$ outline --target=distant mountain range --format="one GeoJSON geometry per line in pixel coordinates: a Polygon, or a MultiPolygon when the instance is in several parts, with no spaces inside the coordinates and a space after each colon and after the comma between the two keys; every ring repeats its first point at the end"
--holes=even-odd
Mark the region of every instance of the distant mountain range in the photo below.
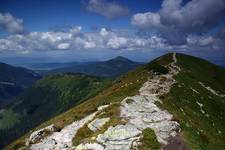
{"type": "Polygon", "coordinates": [[[72,73],[83,73],[89,75],[105,77],[115,77],[125,73],[143,64],[144,63],[136,62],[132,61],[124,57],[120,56],[117,57],[109,60],[103,61],[83,62],[73,62],[59,63],[55,62],[49,63],[39,63],[29,64],[23,65],[43,75],[52,74],[72,73]]]}
{"type": "Polygon", "coordinates": [[[104,77],[116,77],[121,75],[142,65],[142,63],[135,62],[128,59],[124,57],[120,56],[110,60],[104,61],[95,62],[85,63],[81,63],[73,64],[70,66],[54,69],[47,72],[47,74],[55,74],[72,72],[73,73],[82,73],[95,76],[104,77]]]}
{"type": "MultiPolygon", "coordinates": [[[[82,64],[82,61],[81,63],[77,62],[67,62],[63,63],[57,62],[50,62],[48,63],[37,63],[23,64],[23,66],[25,66],[27,68],[31,69],[31,70],[46,72],[54,69],[67,67],[79,64],[82,64]]],[[[83,63],[85,63],[84,61],[83,63]]]]}
{"type": "Polygon", "coordinates": [[[0,63],[0,107],[9,100],[13,97],[17,95],[23,91],[24,89],[28,87],[36,81],[42,77],[38,74],[28,69],[27,69],[20,67],[15,67],[4,63],[0,63]]]}
{"type": "Polygon", "coordinates": [[[59,63],[45,63],[31,64],[26,66],[33,70],[31,70],[20,67],[15,67],[4,63],[0,63],[0,73],[1,71],[0,78],[0,106],[6,103],[13,97],[17,95],[23,91],[23,89],[29,86],[42,77],[38,74],[45,75],[55,74],[76,73],[81,73],[94,76],[103,77],[116,77],[129,71],[132,70],[141,65],[141,63],[134,62],[124,57],[119,56],[113,59],[107,61],[91,62],[85,62],[81,63],[77,62],[59,63]]]}

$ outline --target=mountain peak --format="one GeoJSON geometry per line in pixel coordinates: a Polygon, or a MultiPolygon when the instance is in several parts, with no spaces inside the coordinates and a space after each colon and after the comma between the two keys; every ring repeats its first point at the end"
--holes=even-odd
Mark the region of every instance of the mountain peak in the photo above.
{"type": "Polygon", "coordinates": [[[117,61],[121,61],[128,62],[132,62],[132,61],[125,57],[121,56],[118,56],[110,60],[117,61]]]}

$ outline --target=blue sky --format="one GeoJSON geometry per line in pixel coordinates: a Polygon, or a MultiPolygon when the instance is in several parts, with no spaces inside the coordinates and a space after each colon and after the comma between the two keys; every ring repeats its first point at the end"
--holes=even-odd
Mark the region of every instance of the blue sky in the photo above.
{"type": "Polygon", "coordinates": [[[224,47],[225,31],[225,0],[156,0],[152,1],[148,0],[84,0],[81,1],[75,0],[1,0],[0,5],[0,61],[3,61],[16,64],[20,62],[57,61],[63,62],[68,61],[85,61],[102,60],[112,58],[118,55],[122,55],[138,61],[147,61],[155,57],[171,51],[176,51],[190,54],[213,60],[225,60],[225,51],[224,47]]]}
{"type": "MultiPolygon", "coordinates": [[[[125,5],[130,8],[130,13],[128,16],[117,19],[109,20],[111,19],[106,19],[98,14],[87,12],[82,4],[86,1],[72,0],[18,0],[1,0],[0,11],[3,13],[10,13],[17,18],[22,18],[26,27],[28,31],[46,31],[50,30],[55,27],[59,26],[82,26],[84,30],[88,31],[93,27],[99,27],[122,28],[131,28],[130,19],[131,15],[140,12],[145,12],[150,10],[154,11],[158,10],[161,4],[161,0],[154,1],[144,0],[121,0],[120,3],[121,5],[125,5]]],[[[4,31],[1,31],[2,35],[4,31]]]]}

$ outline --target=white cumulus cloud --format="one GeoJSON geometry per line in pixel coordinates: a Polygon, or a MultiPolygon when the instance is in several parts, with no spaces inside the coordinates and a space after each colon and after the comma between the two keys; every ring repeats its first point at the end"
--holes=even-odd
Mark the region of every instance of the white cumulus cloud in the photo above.
{"type": "Polygon", "coordinates": [[[188,2],[184,5],[182,5],[183,0],[163,0],[161,8],[158,12],[150,12],[140,13],[134,14],[131,20],[131,24],[141,30],[150,31],[157,31],[160,36],[166,39],[170,44],[179,45],[185,44],[187,36],[191,34],[202,34],[206,33],[216,25],[221,19],[225,12],[225,0],[192,0],[188,2]]]}
{"type": "Polygon", "coordinates": [[[4,13],[0,13],[0,26],[6,31],[12,33],[23,33],[25,30],[23,25],[23,21],[22,19],[18,19],[13,16],[9,13],[3,14],[4,13]]]}

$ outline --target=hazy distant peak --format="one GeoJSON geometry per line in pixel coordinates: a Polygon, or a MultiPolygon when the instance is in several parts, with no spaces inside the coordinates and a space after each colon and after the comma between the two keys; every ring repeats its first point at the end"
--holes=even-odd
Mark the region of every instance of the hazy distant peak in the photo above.
{"type": "Polygon", "coordinates": [[[110,60],[113,61],[111,60],[116,61],[120,61],[127,62],[131,62],[133,61],[125,57],[121,56],[118,56],[110,60]]]}

